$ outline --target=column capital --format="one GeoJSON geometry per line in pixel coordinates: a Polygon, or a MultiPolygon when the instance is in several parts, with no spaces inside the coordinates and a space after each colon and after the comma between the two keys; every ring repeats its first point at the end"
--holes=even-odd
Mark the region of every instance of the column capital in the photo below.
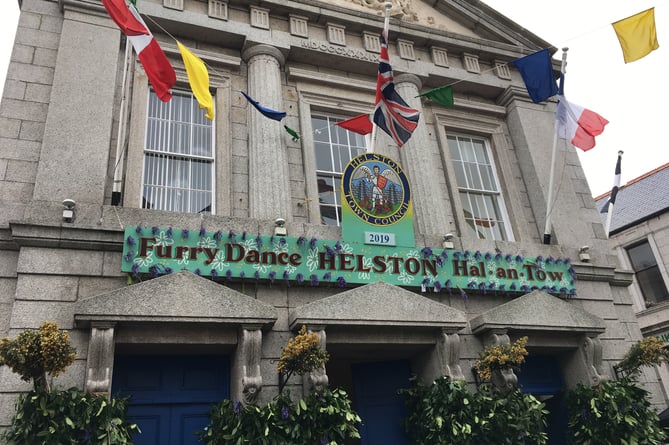
{"type": "Polygon", "coordinates": [[[409,83],[414,84],[419,91],[422,87],[422,82],[419,77],[413,74],[404,73],[394,76],[394,80],[396,84],[405,83],[409,83]]]}
{"type": "Polygon", "coordinates": [[[273,57],[278,61],[279,65],[283,66],[285,62],[285,57],[282,52],[278,49],[276,47],[264,44],[260,44],[249,47],[243,51],[241,55],[243,60],[248,63],[253,57],[260,55],[268,55],[273,57]]]}

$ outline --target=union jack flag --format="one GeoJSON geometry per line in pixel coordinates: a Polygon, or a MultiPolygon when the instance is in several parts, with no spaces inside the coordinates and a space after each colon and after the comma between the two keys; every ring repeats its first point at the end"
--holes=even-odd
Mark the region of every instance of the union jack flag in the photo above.
{"type": "Polygon", "coordinates": [[[411,108],[399,95],[395,89],[392,68],[389,62],[387,39],[387,31],[385,28],[381,35],[381,49],[377,79],[376,102],[373,119],[375,124],[389,135],[395,142],[400,147],[408,141],[417,125],[419,118],[419,111],[411,108]]]}

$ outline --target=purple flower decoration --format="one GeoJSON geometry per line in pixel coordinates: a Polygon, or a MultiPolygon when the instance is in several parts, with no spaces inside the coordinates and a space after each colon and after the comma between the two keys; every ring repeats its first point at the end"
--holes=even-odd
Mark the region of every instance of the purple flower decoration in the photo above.
{"type": "Polygon", "coordinates": [[[510,286],[510,290],[515,291],[517,290],[517,285],[514,283],[513,282],[510,286]]]}
{"type": "Polygon", "coordinates": [[[326,245],[325,247],[326,249],[327,254],[329,257],[333,257],[337,254],[336,253],[333,249],[326,245]]]}
{"type": "Polygon", "coordinates": [[[270,244],[273,244],[274,242],[274,235],[271,235],[270,240],[270,244]]]}
{"type": "Polygon", "coordinates": [[[481,252],[477,250],[474,255],[474,257],[476,260],[480,260],[482,256],[481,252]]]}
{"type": "Polygon", "coordinates": [[[485,260],[489,260],[488,261],[492,259],[492,254],[489,252],[488,251],[485,255],[485,260]]]}
{"type": "Polygon", "coordinates": [[[189,236],[189,230],[185,229],[183,229],[181,233],[182,238],[188,238],[189,236]]]}
{"type": "Polygon", "coordinates": [[[313,274],[310,276],[310,280],[311,286],[318,286],[319,282],[317,275],[313,274]]]}
{"type": "Polygon", "coordinates": [[[477,288],[478,286],[477,282],[473,280],[469,282],[468,285],[469,288],[477,288]]]}
{"type": "Polygon", "coordinates": [[[167,228],[166,235],[166,236],[168,239],[172,239],[173,234],[173,230],[171,226],[167,228]]]}
{"type": "Polygon", "coordinates": [[[551,264],[555,262],[555,261],[554,257],[550,256],[548,256],[545,261],[547,265],[548,264],[551,264]]]}
{"type": "Polygon", "coordinates": [[[215,278],[218,276],[218,273],[216,269],[212,269],[211,271],[211,275],[214,279],[215,278]]]}
{"type": "Polygon", "coordinates": [[[157,277],[158,275],[158,268],[156,265],[152,265],[154,266],[149,267],[149,272],[153,278],[157,277]]]}
{"type": "Polygon", "coordinates": [[[429,247],[424,247],[421,251],[424,257],[427,258],[431,257],[433,253],[432,249],[429,247]]]}
{"type": "Polygon", "coordinates": [[[339,276],[337,279],[337,283],[339,286],[340,287],[346,287],[347,283],[343,276],[339,276]]]}
{"type": "Polygon", "coordinates": [[[227,269],[226,272],[226,277],[229,281],[232,277],[232,273],[231,269],[227,269]]]}
{"type": "Polygon", "coordinates": [[[276,275],[276,273],[275,271],[271,271],[269,274],[269,279],[271,283],[273,283],[275,279],[276,275]]]}
{"type": "Polygon", "coordinates": [[[459,259],[461,255],[461,252],[457,251],[453,254],[453,255],[456,260],[460,260],[459,259]]]}
{"type": "Polygon", "coordinates": [[[444,260],[442,256],[438,256],[436,259],[436,261],[437,265],[442,266],[443,266],[444,262],[444,260]]]}
{"type": "Polygon", "coordinates": [[[566,295],[568,291],[566,287],[561,287],[560,289],[560,293],[564,295],[565,293],[566,295]]]}
{"type": "Polygon", "coordinates": [[[173,269],[170,267],[164,267],[164,271],[166,274],[170,274],[173,273],[173,269]]]}
{"type": "Polygon", "coordinates": [[[447,260],[448,258],[448,254],[447,250],[443,249],[440,255],[440,257],[444,259],[442,260],[447,260]]]}
{"type": "Polygon", "coordinates": [[[199,276],[201,275],[201,271],[198,267],[196,270],[195,268],[194,274],[195,274],[199,276]]]}
{"type": "Polygon", "coordinates": [[[439,281],[435,281],[434,286],[434,292],[438,293],[439,292],[441,291],[442,286],[440,282],[439,281]]]}
{"type": "Polygon", "coordinates": [[[290,275],[288,271],[284,271],[283,274],[283,279],[287,281],[288,279],[289,281],[290,275]]]}
{"type": "Polygon", "coordinates": [[[154,236],[158,234],[159,228],[157,226],[153,226],[151,230],[152,230],[152,233],[154,236]]]}
{"type": "Polygon", "coordinates": [[[139,271],[140,267],[138,263],[133,263],[132,268],[131,266],[132,273],[134,277],[138,277],[139,275],[139,271]]]}
{"type": "Polygon", "coordinates": [[[242,240],[245,241],[247,236],[247,232],[245,231],[243,231],[242,234],[242,240]]]}
{"type": "Polygon", "coordinates": [[[236,236],[236,233],[234,231],[230,230],[228,234],[228,239],[235,240],[236,236]]]}
{"type": "Polygon", "coordinates": [[[132,262],[133,258],[135,254],[135,252],[133,251],[129,251],[124,257],[124,261],[128,262],[132,262]]]}
{"type": "Polygon", "coordinates": [[[310,241],[310,246],[312,249],[316,247],[317,239],[316,237],[312,237],[310,241]]]}
{"type": "Polygon", "coordinates": [[[289,408],[287,406],[283,406],[281,410],[281,418],[284,420],[288,419],[290,412],[289,408]]]}
{"type": "Polygon", "coordinates": [[[444,287],[448,290],[449,290],[449,292],[452,287],[452,282],[450,279],[448,280],[444,283],[444,287]]]}
{"type": "Polygon", "coordinates": [[[520,289],[523,292],[528,292],[530,288],[526,285],[522,285],[520,289]]]}
{"type": "Polygon", "coordinates": [[[204,226],[201,226],[200,230],[199,231],[199,236],[202,237],[206,235],[206,230],[204,226]]]}
{"type": "Polygon", "coordinates": [[[282,246],[285,246],[286,245],[286,241],[285,238],[281,237],[279,240],[279,244],[282,246]]]}
{"type": "Polygon", "coordinates": [[[134,246],[136,243],[135,239],[131,236],[128,236],[126,240],[126,243],[130,246],[134,246]]]}
{"type": "Polygon", "coordinates": [[[342,246],[340,242],[338,241],[337,241],[334,247],[336,252],[340,252],[342,250],[342,246]]]}
{"type": "Polygon", "coordinates": [[[257,281],[259,278],[259,271],[255,271],[254,276],[257,281]]]}
{"type": "Polygon", "coordinates": [[[240,278],[243,280],[245,277],[245,273],[246,272],[242,271],[240,273],[240,278]]]}
{"type": "Polygon", "coordinates": [[[487,287],[485,283],[480,283],[478,286],[480,290],[481,290],[484,295],[486,294],[486,289],[487,287]]]}
{"type": "Polygon", "coordinates": [[[576,294],[576,290],[577,289],[574,288],[570,289],[569,294],[571,296],[575,296],[576,294]]]}
{"type": "Polygon", "coordinates": [[[554,262],[559,265],[562,264],[563,264],[564,260],[563,262],[563,259],[559,258],[554,262]]]}
{"type": "Polygon", "coordinates": [[[222,232],[223,231],[217,230],[213,236],[216,241],[220,241],[221,240],[223,235],[222,232]]]}
{"type": "Polygon", "coordinates": [[[263,244],[261,236],[258,234],[256,238],[256,240],[257,246],[259,250],[261,249],[263,244]]]}
{"type": "Polygon", "coordinates": [[[138,225],[135,230],[137,234],[141,234],[141,233],[143,229],[141,225],[138,225]]]}
{"type": "Polygon", "coordinates": [[[466,250],[464,253],[464,257],[465,259],[469,259],[471,255],[470,251],[466,250]]]}
{"type": "Polygon", "coordinates": [[[466,301],[468,300],[468,296],[465,291],[461,288],[460,289],[460,295],[463,300],[466,301]]]}
{"type": "Polygon", "coordinates": [[[504,284],[500,284],[498,289],[501,291],[504,291],[506,287],[506,285],[504,284]]]}
{"type": "Polygon", "coordinates": [[[495,259],[496,261],[500,261],[503,257],[503,256],[499,251],[497,254],[496,252],[495,259]]]}
{"type": "Polygon", "coordinates": [[[539,263],[543,262],[544,261],[543,256],[537,256],[536,258],[536,262],[539,263]]]}
{"type": "Polygon", "coordinates": [[[515,259],[516,259],[517,262],[523,262],[524,260],[523,256],[519,255],[517,255],[515,259]]]}
{"type": "Polygon", "coordinates": [[[302,236],[299,236],[297,239],[297,245],[300,246],[304,245],[305,241],[306,243],[306,238],[302,236]]]}
{"type": "Polygon", "coordinates": [[[428,286],[430,284],[430,280],[429,278],[425,278],[424,280],[423,278],[422,285],[424,286],[428,286]]]}
{"type": "Polygon", "coordinates": [[[571,264],[571,260],[568,258],[567,257],[564,261],[565,264],[571,264]]]}
{"type": "Polygon", "coordinates": [[[511,262],[513,260],[513,256],[511,254],[507,254],[505,257],[505,259],[507,262],[511,262]]]}
{"type": "Polygon", "coordinates": [[[241,406],[240,402],[239,401],[235,401],[233,404],[233,411],[235,414],[239,414],[241,406]]]}
{"type": "Polygon", "coordinates": [[[323,275],[323,280],[328,281],[330,281],[332,276],[330,272],[328,272],[323,275]]]}
{"type": "Polygon", "coordinates": [[[304,277],[302,273],[298,273],[296,277],[298,284],[302,284],[304,280],[304,277]]]}

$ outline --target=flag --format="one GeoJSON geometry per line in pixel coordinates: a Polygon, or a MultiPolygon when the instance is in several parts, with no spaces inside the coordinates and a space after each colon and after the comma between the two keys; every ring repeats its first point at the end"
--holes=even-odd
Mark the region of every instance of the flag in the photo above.
{"type": "Polygon", "coordinates": [[[159,99],[164,102],[169,101],[172,96],[170,90],[176,82],[176,75],[174,70],[166,56],[142,19],[134,5],[127,5],[125,0],[102,0],[103,5],[112,19],[126,36],[131,43],[148,77],[150,83],[159,99]]]}
{"type": "Polygon", "coordinates": [[[281,121],[286,115],[286,112],[281,112],[270,109],[262,106],[256,101],[247,94],[243,92],[242,93],[249,103],[253,105],[260,113],[269,118],[277,121],[281,121]]]}
{"type": "Polygon", "coordinates": [[[548,49],[544,49],[530,55],[517,59],[512,62],[519,70],[531,99],[536,103],[542,102],[558,93],[558,87],[553,73],[551,57],[548,49]]]}
{"type": "Polygon", "coordinates": [[[606,203],[601,209],[600,213],[608,213],[609,207],[614,205],[620,185],[621,179],[621,160],[623,152],[619,150],[617,160],[615,168],[614,180],[614,184],[610,193],[609,198],[606,203]]]}
{"type": "Polygon", "coordinates": [[[446,85],[444,86],[438,87],[430,90],[417,96],[418,97],[425,96],[430,100],[444,107],[449,108],[453,107],[454,103],[452,87],[451,85],[446,85]]]}
{"type": "Polygon", "coordinates": [[[177,40],[177,44],[183,59],[188,79],[193,93],[199,104],[200,108],[208,110],[204,116],[212,121],[214,117],[214,108],[213,99],[209,90],[209,76],[205,63],[177,40]]]}
{"type": "Polygon", "coordinates": [[[369,115],[365,114],[361,114],[352,118],[342,121],[336,123],[335,125],[345,129],[356,133],[361,135],[365,135],[371,133],[373,129],[373,125],[369,118],[369,115]]]}
{"type": "Polygon", "coordinates": [[[284,124],[284,128],[287,132],[292,138],[292,140],[296,142],[300,139],[300,135],[293,129],[285,125],[284,124]]]}
{"type": "Polygon", "coordinates": [[[399,95],[395,89],[392,70],[389,60],[387,41],[387,26],[385,26],[381,36],[381,51],[378,68],[376,98],[376,105],[373,118],[374,123],[391,137],[399,147],[408,141],[416,127],[419,119],[419,111],[411,108],[399,95]]]}
{"type": "Polygon", "coordinates": [[[659,44],[657,39],[654,12],[654,7],[613,23],[611,23],[617,36],[622,49],[625,63],[629,63],[642,58],[647,55],[652,51],[659,48],[659,44]]]}
{"type": "Polygon", "coordinates": [[[608,120],[596,113],[573,103],[568,102],[563,95],[558,95],[557,120],[556,132],[559,138],[569,140],[572,145],[585,151],[589,150],[595,146],[595,137],[604,131],[604,127],[608,124],[608,120]]]}

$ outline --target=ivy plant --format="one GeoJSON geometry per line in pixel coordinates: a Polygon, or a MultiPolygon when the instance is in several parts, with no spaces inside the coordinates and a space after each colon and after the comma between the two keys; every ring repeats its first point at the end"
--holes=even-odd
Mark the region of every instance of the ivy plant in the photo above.
{"type": "Polygon", "coordinates": [[[569,432],[571,443],[582,445],[628,444],[647,445],[663,444],[666,437],[660,426],[658,415],[652,408],[647,399],[648,392],[638,386],[633,378],[624,378],[618,381],[606,381],[596,386],[590,386],[581,384],[567,392],[567,404],[569,432]]]}
{"type": "Polygon", "coordinates": [[[137,425],[124,421],[127,410],[127,399],[113,399],[109,400],[105,397],[84,393],[75,387],[67,390],[50,392],[41,390],[33,391],[21,395],[16,405],[16,413],[12,425],[4,433],[5,438],[10,444],[21,445],[54,444],[67,445],[89,444],[94,445],[113,445],[132,444],[131,434],[139,431],[137,425]]]}
{"type": "Polygon", "coordinates": [[[211,411],[209,425],[197,434],[205,445],[242,445],[246,444],[261,445],[312,445],[316,444],[331,445],[343,444],[347,438],[360,438],[357,427],[362,419],[352,410],[350,401],[346,392],[340,389],[331,390],[327,388],[313,392],[307,397],[293,403],[288,392],[280,393],[264,406],[246,405],[228,400],[222,401],[211,411]]]}
{"type": "Polygon", "coordinates": [[[488,384],[482,385],[476,393],[470,393],[464,381],[450,379],[444,375],[428,385],[420,383],[414,376],[412,388],[400,391],[404,396],[407,409],[405,428],[411,443],[417,445],[459,445],[482,444],[527,444],[544,445],[547,441],[544,404],[529,394],[522,394],[517,390],[506,393],[501,393],[488,384]]]}

